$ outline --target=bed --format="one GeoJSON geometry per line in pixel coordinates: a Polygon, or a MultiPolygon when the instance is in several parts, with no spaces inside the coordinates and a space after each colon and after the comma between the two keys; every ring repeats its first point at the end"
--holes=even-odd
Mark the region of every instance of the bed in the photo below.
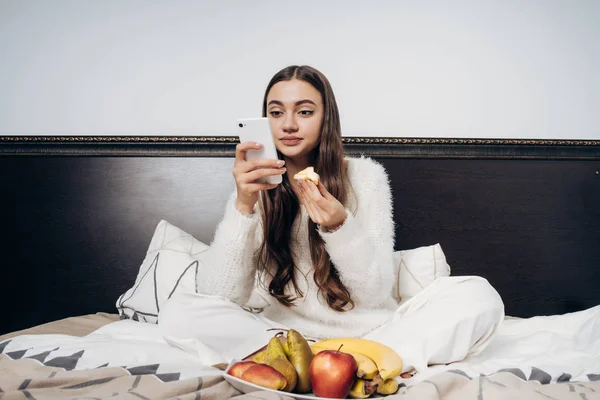
{"type": "MultiPolygon", "coordinates": [[[[224,201],[234,188],[231,169],[236,137],[27,137],[0,137],[0,182],[4,232],[0,247],[3,255],[0,332],[0,396],[7,398],[46,398],[105,397],[133,392],[147,398],[249,398],[222,379],[223,365],[209,365],[162,342],[155,321],[162,293],[147,279],[141,284],[142,273],[153,269],[151,252],[160,250],[158,234],[187,238],[195,247],[189,249],[189,258],[200,257],[223,213],[224,201]],[[157,306],[153,311],[145,308],[151,296],[157,306]]],[[[432,367],[430,375],[404,379],[396,398],[586,398],[600,394],[600,141],[559,140],[473,139],[346,137],[344,141],[348,155],[373,157],[387,168],[393,190],[397,252],[415,255],[415,269],[427,264],[420,251],[436,249],[448,266],[446,274],[483,276],[498,290],[505,304],[507,316],[501,336],[480,355],[460,363],[432,367]]],[[[198,266],[188,263],[186,269],[157,280],[174,282],[170,289],[189,290],[189,278],[198,266]]],[[[252,398],[290,399],[284,395],[263,391],[254,393],[252,398]]],[[[417,290],[424,280],[415,279],[417,286],[410,287],[400,278],[399,294],[417,290]]],[[[445,272],[440,268],[429,277],[445,272]]]]}

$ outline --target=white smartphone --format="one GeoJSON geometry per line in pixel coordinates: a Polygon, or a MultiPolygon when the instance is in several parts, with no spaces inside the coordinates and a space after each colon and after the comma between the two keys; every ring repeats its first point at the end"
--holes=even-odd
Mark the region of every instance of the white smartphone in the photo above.
{"type": "MultiPolygon", "coordinates": [[[[237,131],[241,143],[248,142],[254,142],[262,144],[263,148],[256,150],[248,150],[246,153],[246,159],[249,160],[260,158],[271,159],[278,160],[277,150],[274,143],[268,118],[263,118],[239,118],[237,121],[237,131]]],[[[258,182],[276,184],[282,183],[282,175],[271,175],[259,179],[258,182]]]]}

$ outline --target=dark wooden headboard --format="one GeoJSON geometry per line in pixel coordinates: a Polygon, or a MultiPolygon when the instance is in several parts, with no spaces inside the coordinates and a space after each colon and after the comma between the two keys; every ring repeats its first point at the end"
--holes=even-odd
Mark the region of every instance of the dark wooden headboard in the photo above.
{"type": "MultiPolygon", "coordinates": [[[[133,284],[157,223],[163,218],[209,244],[221,216],[226,196],[233,190],[232,163],[236,138],[211,137],[0,137],[0,203],[2,214],[0,316],[0,334],[66,317],[102,311],[116,313],[115,300],[133,284]]],[[[440,242],[454,275],[478,274],[488,279],[503,297],[508,315],[524,317],[572,312],[600,304],[600,141],[344,138],[349,155],[365,154],[382,162],[390,174],[394,196],[397,251],[440,242]]]]}

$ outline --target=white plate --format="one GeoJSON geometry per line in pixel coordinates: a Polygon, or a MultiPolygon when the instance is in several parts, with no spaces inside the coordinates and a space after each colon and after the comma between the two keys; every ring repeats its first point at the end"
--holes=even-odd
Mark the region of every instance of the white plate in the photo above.
{"type": "Polygon", "coordinates": [[[249,393],[257,391],[267,391],[276,393],[298,399],[323,400],[345,400],[343,399],[336,399],[317,397],[311,394],[299,394],[275,390],[263,387],[243,380],[235,377],[227,373],[233,364],[240,360],[232,360],[225,371],[223,376],[230,384],[240,391],[244,393],[249,393]]]}

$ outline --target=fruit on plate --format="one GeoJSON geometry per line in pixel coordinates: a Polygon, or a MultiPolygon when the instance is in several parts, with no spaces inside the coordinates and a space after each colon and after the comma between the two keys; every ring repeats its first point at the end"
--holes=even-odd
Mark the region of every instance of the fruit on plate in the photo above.
{"type": "Polygon", "coordinates": [[[252,361],[239,361],[235,363],[234,363],[228,371],[228,374],[233,376],[237,378],[241,378],[242,374],[248,369],[252,366],[258,364],[252,361]]]}
{"type": "MultiPolygon", "coordinates": [[[[352,355],[355,359],[357,363],[358,369],[357,373],[357,377],[369,380],[374,378],[378,373],[377,365],[370,358],[358,353],[346,351],[344,348],[344,352],[352,355]]],[[[315,344],[310,346],[312,351],[316,356],[320,351],[327,350],[327,348],[320,347],[315,344]]]]}
{"type": "Polygon", "coordinates": [[[398,381],[394,378],[390,378],[378,384],[377,387],[376,391],[378,394],[387,395],[395,394],[398,391],[399,385],[398,381]]]}
{"type": "Polygon", "coordinates": [[[373,360],[375,363],[379,372],[378,375],[383,381],[396,377],[401,373],[403,365],[402,359],[393,349],[378,342],[362,338],[333,338],[319,341],[312,345],[320,348],[324,348],[332,350],[337,349],[342,345],[345,351],[361,354],[373,360]]]}
{"type": "Polygon", "coordinates": [[[299,393],[307,393],[311,391],[312,387],[310,377],[310,364],[313,358],[313,353],[305,338],[296,330],[290,329],[287,333],[287,345],[289,352],[289,360],[296,371],[297,375],[297,383],[294,392],[299,393]]]}
{"type": "Polygon", "coordinates": [[[315,185],[318,185],[320,177],[314,170],[314,167],[310,166],[299,172],[294,175],[294,179],[299,180],[308,180],[312,181],[315,185]]]}
{"type": "Polygon", "coordinates": [[[370,397],[374,393],[375,393],[377,388],[377,384],[373,384],[371,381],[359,378],[355,380],[355,381],[350,390],[349,395],[350,398],[358,399],[362,399],[370,397]]]}
{"type": "MultiPolygon", "coordinates": [[[[252,357],[252,361],[259,363],[264,363],[264,358],[266,353],[266,349],[267,345],[263,350],[259,351],[252,357]]],[[[288,359],[290,357],[288,345],[286,337],[282,335],[278,335],[278,337],[282,345],[285,354],[288,359]]]]}
{"type": "Polygon", "coordinates": [[[271,338],[265,347],[233,365],[227,373],[264,387],[294,393],[308,393],[313,392],[315,396],[326,398],[366,398],[375,395],[388,395],[396,393],[399,387],[396,377],[400,374],[403,364],[401,357],[391,348],[372,340],[357,338],[335,338],[318,341],[310,345],[300,332],[293,329],[281,329],[271,328],[279,332],[271,338]],[[265,366],[271,369],[252,369],[256,366],[265,366]]]}
{"type": "Polygon", "coordinates": [[[260,386],[263,387],[275,390],[282,390],[286,387],[287,383],[285,376],[269,365],[254,363],[256,364],[251,366],[241,375],[241,379],[260,386]]]}
{"type": "Polygon", "coordinates": [[[287,381],[287,385],[282,390],[290,393],[295,387],[297,382],[297,373],[294,367],[287,358],[285,354],[281,343],[278,336],[274,336],[269,341],[264,358],[264,364],[271,366],[283,375],[287,381]]]}
{"type": "Polygon", "coordinates": [[[347,397],[355,380],[358,367],[355,358],[350,354],[340,351],[340,347],[336,350],[324,350],[315,355],[310,364],[310,376],[313,392],[316,396],[326,398],[336,398],[341,399],[347,397]]]}

